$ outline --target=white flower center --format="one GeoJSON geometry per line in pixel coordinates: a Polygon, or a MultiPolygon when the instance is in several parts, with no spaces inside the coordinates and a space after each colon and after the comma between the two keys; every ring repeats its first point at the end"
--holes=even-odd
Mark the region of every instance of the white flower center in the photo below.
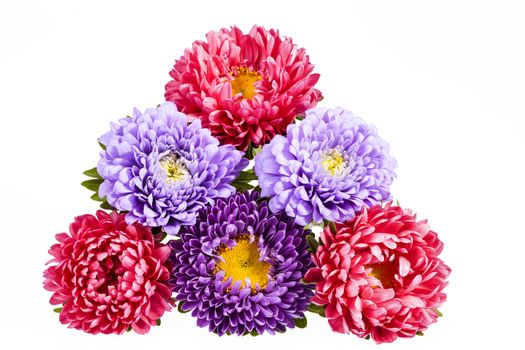
{"type": "Polygon", "coordinates": [[[342,173],[344,169],[348,166],[348,162],[345,155],[341,150],[337,149],[331,149],[324,152],[321,158],[321,165],[323,169],[332,175],[338,175],[342,173]]]}
{"type": "Polygon", "coordinates": [[[165,183],[171,184],[179,182],[185,180],[189,176],[189,172],[186,166],[181,158],[179,158],[174,154],[169,154],[163,158],[160,162],[160,166],[164,171],[166,176],[165,183]]]}

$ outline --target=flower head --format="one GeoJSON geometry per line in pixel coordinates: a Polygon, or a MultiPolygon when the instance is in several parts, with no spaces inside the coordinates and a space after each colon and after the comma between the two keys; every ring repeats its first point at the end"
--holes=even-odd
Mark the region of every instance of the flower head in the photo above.
{"type": "Polygon", "coordinates": [[[101,137],[100,141],[105,147],[97,168],[98,172],[104,180],[99,189],[99,197],[106,197],[109,204],[119,210],[128,212],[126,218],[129,223],[138,222],[148,226],[161,226],[170,234],[176,234],[181,225],[194,224],[196,212],[206,205],[213,203],[214,199],[231,195],[235,190],[230,184],[247,163],[241,152],[236,150],[231,145],[220,146],[218,141],[197,120],[188,125],[184,114],[177,112],[174,103],[166,103],[160,107],[146,110],[143,114],[135,110],[132,117],[122,119],[117,123],[112,124],[111,131],[101,137]]]}
{"type": "Polygon", "coordinates": [[[391,342],[400,337],[412,337],[436,321],[439,314],[437,309],[446,300],[446,294],[442,293],[451,269],[438,257],[443,248],[443,244],[429,227],[426,221],[417,221],[415,215],[408,210],[389,204],[384,208],[377,206],[367,209],[349,222],[337,224],[335,233],[326,227],[321,236],[323,244],[319,246],[313,257],[316,267],[309,270],[305,278],[308,282],[316,282],[315,296],[311,299],[314,304],[325,306],[325,313],[332,328],[337,332],[346,333],[351,332],[361,337],[371,336],[378,343],[391,342]]]}
{"type": "Polygon", "coordinates": [[[108,214],[99,210],[96,215],[85,215],[77,217],[70,226],[70,233],[61,233],[56,235],[57,243],[53,245],[49,251],[53,258],[49,263],[55,263],[46,269],[44,287],[53,293],[49,303],[56,305],[63,304],[59,317],[62,323],[89,333],[115,333],[120,334],[129,329],[141,334],[147,333],[156,322],[173,304],[169,282],[171,267],[169,257],[171,249],[166,245],[155,242],[149,228],[136,224],[129,225],[125,222],[124,215],[115,213],[108,214]]]}
{"type": "Polygon", "coordinates": [[[391,198],[389,188],[395,176],[396,161],[389,154],[388,144],[379,137],[376,129],[342,108],[330,109],[319,108],[307,111],[305,119],[299,124],[293,124],[288,127],[286,137],[278,135],[256,156],[254,170],[258,177],[262,196],[271,196],[270,207],[274,212],[285,210],[288,215],[294,217],[298,224],[305,225],[314,222],[321,223],[323,219],[331,221],[343,221],[351,219],[364,206],[370,206],[391,198]]]}
{"type": "Polygon", "coordinates": [[[172,257],[174,265],[173,280],[174,292],[178,293],[176,298],[181,301],[183,310],[192,311],[192,315],[197,318],[197,324],[219,334],[235,334],[242,335],[247,332],[270,333],[285,331],[288,327],[294,327],[294,320],[304,318],[304,313],[312,295],[311,286],[301,283],[304,274],[311,265],[306,238],[307,231],[297,225],[285,215],[271,214],[265,201],[258,203],[258,192],[246,193],[224,199],[219,199],[214,206],[205,208],[199,214],[196,225],[183,227],[180,233],[180,239],[171,242],[173,249],[172,257]]]}
{"type": "Polygon", "coordinates": [[[238,27],[209,32],[206,36],[206,42],[196,41],[175,64],[170,74],[172,80],[166,84],[166,100],[175,102],[182,112],[193,118],[201,119],[204,127],[209,128],[214,136],[222,143],[231,144],[244,151],[251,143],[256,147],[270,141],[275,134],[282,134],[296,116],[315,106],[321,95],[314,87],[319,78],[319,74],[312,74],[313,67],[304,49],[297,47],[290,38],[282,38],[278,31],[265,29],[255,25],[248,34],[243,34],[238,27]]]}

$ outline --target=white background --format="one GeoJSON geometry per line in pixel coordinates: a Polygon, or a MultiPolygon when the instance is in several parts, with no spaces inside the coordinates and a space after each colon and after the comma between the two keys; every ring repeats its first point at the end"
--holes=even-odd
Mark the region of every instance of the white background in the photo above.
{"type": "Polygon", "coordinates": [[[377,345],[352,335],[333,334],[325,320],[310,315],[308,328],[272,337],[218,337],[197,326],[189,314],[169,313],[163,319],[162,327],[153,328],[149,335],[93,336],[63,327],[48,302],[50,294],[42,289],[42,274],[55,233],[66,230],[75,215],[96,211],[96,204],[90,201],[88,191],[81,187],[82,171],[96,165],[99,149],[95,139],[107,130],[110,121],[128,115],[134,106],[145,109],[161,103],[171,65],[195,39],[203,39],[206,32],[237,23],[246,32],[254,23],[277,28],[307,50],[321,77],[318,86],[324,93],[323,107],[344,106],[377,126],[399,162],[398,177],[392,191],[402,204],[417,211],[422,219],[427,217],[446,245],[442,258],[453,268],[443,317],[422,336],[381,347],[386,349],[523,348],[524,304],[524,183],[525,11],[518,1],[382,1],[339,2],[321,1],[168,1],[164,2],[54,1],[2,1],[0,7],[0,150],[1,154],[0,343],[1,349],[142,349],[159,347],[173,349],[285,349],[373,349],[377,345]]]}

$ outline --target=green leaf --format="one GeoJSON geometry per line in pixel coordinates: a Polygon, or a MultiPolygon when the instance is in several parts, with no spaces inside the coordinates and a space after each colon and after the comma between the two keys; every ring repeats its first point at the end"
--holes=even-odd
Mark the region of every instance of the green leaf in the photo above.
{"type": "Polygon", "coordinates": [[[324,306],[320,305],[316,305],[311,303],[310,305],[309,303],[307,310],[313,313],[317,314],[322,317],[326,317],[325,313],[325,309],[324,306]]]}
{"type": "Polygon", "coordinates": [[[443,317],[443,313],[441,311],[436,308],[432,309],[437,313],[438,317],[443,317]]]}
{"type": "Polygon", "coordinates": [[[314,234],[312,234],[307,236],[306,235],[306,239],[308,244],[310,248],[309,251],[312,252],[316,252],[316,251],[319,246],[319,241],[315,238],[314,234]]]}
{"type": "Polygon", "coordinates": [[[250,143],[245,153],[245,157],[250,160],[254,158],[262,149],[262,146],[256,147],[254,147],[252,143],[250,143]]]}
{"type": "Polygon", "coordinates": [[[421,331],[417,331],[416,334],[418,336],[422,336],[425,334],[421,331]]]}
{"type": "Polygon", "coordinates": [[[295,326],[299,328],[305,328],[307,325],[307,321],[306,317],[300,319],[298,318],[294,319],[295,326]]]}
{"type": "Polygon", "coordinates": [[[257,329],[253,329],[250,333],[251,336],[255,336],[254,337],[259,335],[257,331],[255,330],[257,329]]]}
{"type": "Polygon", "coordinates": [[[92,191],[98,192],[98,189],[100,185],[103,181],[102,179],[90,179],[92,180],[87,180],[82,182],[81,185],[86,188],[92,191]]]}
{"type": "Polygon", "coordinates": [[[160,318],[156,320],[156,325],[159,326],[161,325],[161,319],[160,318]]]}
{"type": "Polygon", "coordinates": [[[179,303],[177,307],[177,309],[180,313],[184,313],[183,314],[188,312],[190,311],[184,311],[182,308],[182,307],[184,303],[182,301],[180,302],[179,303]]]}
{"type": "Polygon", "coordinates": [[[257,176],[255,174],[253,169],[247,169],[249,170],[241,171],[239,175],[235,181],[246,182],[252,181],[253,180],[257,180],[257,176]]]}
{"type": "Polygon", "coordinates": [[[106,146],[99,141],[98,142],[99,146],[104,150],[106,150],[106,146]]]}
{"type": "Polygon", "coordinates": [[[52,310],[56,313],[60,313],[61,312],[63,308],[61,307],[59,307],[52,310]]]}
{"type": "Polygon", "coordinates": [[[329,226],[332,233],[333,234],[335,235],[337,232],[337,228],[335,222],[331,222],[327,225],[329,226]]]}
{"type": "Polygon", "coordinates": [[[254,186],[249,184],[245,182],[240,182],[234,181],[232,184],[233,187],[239,192],[243,192],[254,188],[254,186]]]}
{"type": "Polygon", "coordinates": [[[99,175],[96,167],[89,169],[83,172],[83,174],[89,177],[94,178],[100,179],[101,178],[100,175],[99,175]]]}
{"type": "Polygon", "coordinates": [[[113,210],[114,208],[110,205],[109,204],[107,201],[105,201],[100,204],[100,208],[108,210],[113,210]]]}
{"type": "Polygon", "coordinates": [[[95,201],[102,202],[106,201],[105,200],[105,199],[100,198],[98,195],[98,193],[94,193],[90,198],[95,201]]]}

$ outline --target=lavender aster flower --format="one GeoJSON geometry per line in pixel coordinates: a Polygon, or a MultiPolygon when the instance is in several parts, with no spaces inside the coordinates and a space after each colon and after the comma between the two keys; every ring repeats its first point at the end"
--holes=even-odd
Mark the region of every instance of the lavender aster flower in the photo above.
{"type": "Polygon", "coordinates": [[[216,198],[229,196],[236,191],[230,184],[247,163],[242,154],[231,146],[220,146],[218,142],[207,129],[203,129],[198,119],[187,125],[186,115],[177,111],[175,105],[170,102],[154,109],[148,109],[143,113],[135,109],[131,118],[125,118],[111,125],[111,131],[102,136],[99,140],[105,147],[97,167],[98,172],[104,180],[99,189],[99,197],[106,197],[109,204],[118,210],[127,211],[126,219],[128,223],[139,222],[147,226],[162,226],[167,233],[176,234],[182,225],[194,224],[196,213],[207,204],[213,204],[216,198]]]}
{"type": "Polygon", "coordinates": [[[182,310],[192,311],[192,316],[197,317],[197,326],[206,327],[220,335],[227,334],[243,335],[248,332],[265,333],[282,332],[295,326],[294,320],[303,318],[312,294],[312,286],[300,282],[311,264],[306,237],[310,233],[294,223],[292,219],[283,214],[271,214],[266,201],[258,203],[259,193],[255,192],[234,195],[227,199],[219,199],[214,206],[205,208],[199,212],[196,225],[182,227],[179,240],[169,242],[174,250],[171,257],[174,264],[172,283],[178,300],[182,302],[182,310]]]}
{"type": "Polygon", "coordinates": [[[262,196],[270,196],[270,209],[274,212],[284,211],[300,225],[305,225],[312,222],[321,223],[323,219],[331,221],[345,221],[351,219],[364,206],[371,206],[381,201],[390,199],[389,188],[395,176],[396,160],[388,154],[389,145],[379,137],[375,128],[365,123],[350,112],[341,108],[331,109],[318,108],[307,111],[305,119],[299,124],[288,125],[286,137],[278,135],[256,156],[254,169],[259,181],[262,196]]]}

